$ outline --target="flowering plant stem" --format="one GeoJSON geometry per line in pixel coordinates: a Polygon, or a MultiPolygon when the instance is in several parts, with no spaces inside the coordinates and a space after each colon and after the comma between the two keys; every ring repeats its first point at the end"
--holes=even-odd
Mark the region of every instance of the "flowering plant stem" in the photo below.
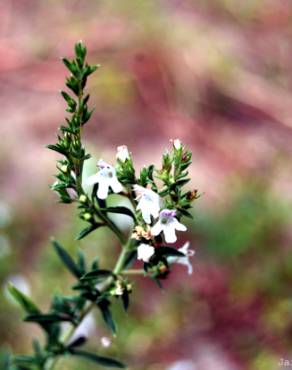
{"type": "Polygon", "coordinates": [[[192,270],[189,258],[194,252],[188,249],[189,243],[178,249],[164,244],[177,242],[176,231],[186,231],[186,226],[179,221],[184,216],[193,218],[189,211],[193,200],[197,198],[197,190],[185,192],[183,187],[189,181],[187,168],[191,163],[191,152],[178,140],[174,140],[172,153],[165,152],[162,159],[162,170],[157,170],[154,165],[144,166],[137,176],[131,154],[125,145],[118,147],[117,162],[115,167],[100,159],[97,164],[98,172],[86,179],[87,185],[94,185],[88,193],[83,186],[83,172],[84,162],[90,157],[82,143],[82,128],[90,119],[92,112],[88,109],[89,94],[85,93],[87,77],[96,70],[97,66],[88,65],[85,60],[87,48],[81,43],[76,43],[75,48],[75,59],[62,59],[70,74],[65,81],[70,93],[60,92],[67,103],[67,111],[71,115],[65,118],[65,124],[60,127],[57,144],[48,145],[48,148],[61,154],[63,159],[57,161],[58,172],[56,176],[56,182],[50,187],[58,194],[60,203],[74,203],[78,205],[79,216],[87,225],[78,235],[76,239],[80,240],[101,227],[106,227],[113,232],[119,242],[121,249],[113,269],[100,268],[98,261],[88,261],[84,252],[79,250],[77,258],[73,258],[57,241],[53,240],[53,245],[63,264],[75,278],[72,295],[54,295],[48,312],[43,312],[30,298],[10,284],[9,291],[22,307],[26,313],[24,320],[39,325],[45,334],[44,343],[33,340],[33,354],[10,357],[5,370],[53,370],[62,356],[72,356],[92,361],[99,365],[107,367],[126,368],[124,364],[118,360],[79,349],[86,343],[88,334],[81,331],[86,317],[95,308],[99,309],[103,320],[115,337],[116,327],[111,311],[113,296],[122,303],[124,310],[128,310],[132,285],[127,276],[142,275],[152,279],[161,287],[161,280],[167,278],[172,263],[179,263],[187,266],[190,274],[192,270]],[[132,219],[133,225],[127,236],[112,220],[108,214],[118,214],[132,219]],[[117,205],[108,207],[106,198],[114,193],[127,198],[132,207],[117,205]],[[131,269],[136,260],[143,262],[143,269],[131,269]],[[70,323],[70,328],[64,334],[62,323],[70,323]],[[159,180],[163,188],[159,189],[155,179],[159,180]]]}

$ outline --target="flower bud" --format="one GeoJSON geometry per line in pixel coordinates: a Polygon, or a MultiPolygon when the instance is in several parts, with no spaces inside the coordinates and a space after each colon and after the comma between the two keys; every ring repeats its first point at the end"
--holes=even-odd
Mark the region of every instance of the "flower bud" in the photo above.
{"type": "Polygon", "coordinates": [[[166,265],[165,264],[161,264],[158,268],[159,272],[162,274],[166,272],[167,270],[168,272],[168,269],[166,265]]]}
{"type": "Polygon", "coordinates": [[[80,194],[79,201],[82,203],[86,203],[87,199],[86,195],[82,194],[81,196],[80,194]]]}
{"type": "Polygon", "coordinates": [[[115,290],[115,294],[119,296],[123,295],[124,289],[124,288],[123,284],[119,281],[117,281],[115,290]]]}
{"type": "Polygon", "coordinates": [[[126,145],[122,145],[122,146],[117,147],[117,153],[116,155],[117,159],[121,161],[121,162],[125,162],[125,161],[130,159],[130,155],[128,149],[126,145]]]}
{"type": "Polygon", "coordinates": [[[68,170],[68,165],[62,165],[60,169],[62,172],[66,173],[68,170]]]}
{"type": "Polygon", "coordinates": [[[87,221],[91,219],[92,215],[89,213],[84,213],[83,215],[83,219],[87,221]]]}
{"type": "Polygon", "coordinates": [[[182,144],[180,140],[178,139],[176,139],[173,141],[173,145],[176,150],[180,150],[182,148],[182,144]]]}

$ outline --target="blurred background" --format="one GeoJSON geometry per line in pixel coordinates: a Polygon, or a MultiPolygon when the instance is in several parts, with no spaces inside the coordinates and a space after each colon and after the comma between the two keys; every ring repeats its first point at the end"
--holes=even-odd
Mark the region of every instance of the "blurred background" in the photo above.
{"type": "MultiPolygon", "coordinates": [[[[113,163],[117,145],[127,144],[138,168],[149,163],[159,164],[161,151],[170,146],[169,139],[178,137],[193,150],[192,185],[204,195],[194,203],[194,222],[188,222],[188,235],[181,236],[180,244],[189,239],[195,252],[193,275],[189,276],[184,266],[176,266],[162,293],[151,281],[136,280],[129,316],[116,308],[115,315],[119,324],[119,336],[111,339],[111,347],[103,348],[101,338],[109,335],[97,311],[90,328],[92,335],[91,347],[106,355],[113,355],[128,362],[132,370],[276,370],[281,357],[292,361],[292,270],[291,193],[292,85],[292,3],[288,0],[167,0],[105,1],[85,0],[8,0],[0,2],[0,103],[1,111],[0,180],[0,275],[1,285],[0,308],[0,345],[2,353],[9,349],[24,354],[31,349],[31,338],[40,335],[37,326],[20,322],[21,312],[6,295],[4,287],[8,280],[15,282],[46,310],[52,293],[69,292],[72,279],[59,262],[49,242],[53,235],[74,254],[80,246],[90,258],[102,253],[101,263],[106,266],[112,263],[111,257],[118,247],[109,234],[100,231],[78,244],[73,240],[82,223],[76,220],[77,212],[73,205],[59,205],[49,186],[54,180],[56,154],[44,148],[46,144],[55,142],[55,134],[64,117],[65,104],[58,91],[63,88],[66,72],[60,60],[61,56],[71,56],[74,43],[82,38],[89,50],[89,62],[102,64],[102,68],[90,78],[91,105],[95,107],[95,114],[85,130],[85,140],[95,159],[102,158],[113,163]]],[[[59,369],[87,370],[97,368],[86,362],[73,363],[66,360],[60,363],[59,369]]]]}

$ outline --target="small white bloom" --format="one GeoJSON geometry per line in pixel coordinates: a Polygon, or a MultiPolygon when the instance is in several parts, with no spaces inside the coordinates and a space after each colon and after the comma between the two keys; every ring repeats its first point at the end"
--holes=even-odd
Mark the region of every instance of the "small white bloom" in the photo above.
{"type": "Polygon", "coordinates": [[[159,195],[150,189],[148,189],[138,185],[134,185],[133,189],[136,192],[137,196],[136,200],[138,200],[138,203],[137,210],[141,210],[144,221],[149,224],[151,223],[151,215],[155,218],[157,218],[159,214],[160,206],[160,199],[159,195]]]}
{"type": "Polygon", "coordinates": [[[110,347],[111,343],[111,339],[108,337],[101,337],[100,342],[101,340],[101,345],[105,348],[106,348],[110,347]]]}
{"type": "Polygon", "coordinates": [[[191,249],[189,249],[190,243],[188,242],[186,242],[182,247],[177,250],[185,255],[184,257],[175,257],[173,256],[167,257],[167,260],[169,264],[178,263],[184,265],[186,265],[188,269],[188,274],[192,274],[193,270],[192,263],[191,265],[190,259],[195,253],[195,251],[191,249]]]}
{"type": "Polygon", "coordinates": [[[124,288],[121,282],[119,281],[117,281],[116,284],[115,290],[115,294],[119,296],[122,296],[124,292],[124,288]]]}
{"type": "Polygon", "coordinates": [[[154,253],[155,252],[155,248],[154,247],[143,243],[139,245],[137,249],[137,259],[140,260],[141,260],[147,263],[150,259],[154,253]]]}
{"type": "Polygon", "coordinates": [[[181,141],[179,139],[175,139],[173,142],[174,148],[177,150],[181,149],[182,145],[181,141]]]}
{"type": "Polygon", "coordinates": [[[116,158],[123,162],[125,162],[125,161],[130,159],[130,155],[128,149],[126,145],[122,145],[117,147],[117,151],[116,158]]]}
{"type": "Polygon", "coordinates": [[[99,160],[97,165],[99,169],[98,173],[89,177],[87,180],[88,185],[93,185],[97,183],[99,184],[97,194],[98,199],[106,199],[108,195],[109,189],[110,187],[114,193],[120,193],[123,189],[122,184],[118,181],[114,167],[108,164],[102,160],[99,160]]]}
{"type": "Polygon", "coordinates": [[[186,226],[180,223],[176,218],[176,211],[174,210],[165,209],[160,212],[160,213],[158,222],[153,226],[151,231],[152,235],[156,236],[158,235],[163,231],[166,243],[172,243],[176,242],[177,238],[175,232],[175,230],[181,231],[185,231],[187,230],[186,226]]]}

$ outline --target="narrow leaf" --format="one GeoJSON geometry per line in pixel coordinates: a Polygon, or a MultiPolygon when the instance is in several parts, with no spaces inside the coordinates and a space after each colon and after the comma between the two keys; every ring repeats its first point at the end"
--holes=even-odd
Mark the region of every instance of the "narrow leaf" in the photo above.
{"type": "Polygon", "coordinates": [[[68,349],[70,349],[74,348],[79,347],[86,343],[87,339],[85,336],[80,336],[71,343],[69,344],[68,349]]]}
{"type": "Polygon", "coordinates": [[[51,323],[67,321],[72,321],[72,317],[68,315],[62,314],[36,314],[32,315],[29,315],[24,318],[24,321],[28,322],[45,323],[51,323]]]}
{"type": "Polygon", "coordinates": [[[116,332],[116,326],[114,321],[112,317],[110,309],[109,310],[110,302],[107,300],[102,300],[102,301],[98,303],[98,307],[100,308],[103,318],[105,322],[111,331],[115,334],[116,332]]]}
{"type": "Polygon", "coordinates": [[[184,209],[180,208],[179,207],[179,211],[182,215],[191,219],[193,219],[193,217],[191,213],[184,209]]]}
{"type": "Polygon", "coordinates": [[[184,254],[176,249],[171,247],[163,246],[155,249],[155,254],[158,256],[165,256],[163,257],[172,256],[185,257],[185,254],[184,254]]]}
{"type": "Polygon", "coordinates": [[[125,369],[127,365],[125,365],[119,361],[116,360],[108,357],[99,356],[95,354],[84,351],[73,349],[71,349],[70,352],[72,354],[92,361],[106,367],[111,367],[125,369]]]}
{"type": "Polygon", "coordinates": [[[123,293],[122,297],[120,298],[122,298],[123,306],[126,312],[128,310],[129,306],[129,295],[128,291],[125,290],[123,293]]]}
{"type": "Polygon", "coordinates": [[[68,269],[72,274],[78,278],[80,278],[82,275],[78,267],[74,261],[68,253],[58,242],[54,241],[53,240],[53,245],[58,255],[68,269]]]}
{"type": "Polygon", "coordinates": [[[7,288],[9,292],[13,297],[20,305],[25,311],[26,313],[31,314],[36,314],[40,313],[40,311],[38,307],[32,302],[30,298],[20,291],[10,282],[7,288]]]}
{"type": "Polygon", "coordinates": [[[93,270],[87,273],[80,278],[81,281],[89,280],[102,279],[106,278],[113,275],[112,271],[108,270],[98,269],[94,270],[93,270]]]}
{"type": "Polygon", "coordinates": [[[106,212],[119,214],[123,214],[132,217],[135,221],[135,216],[131,210],[126,207],[120,206],[116,207],[108,207],[100,210],[103,212],[106,212]]]}
{"type": "Polygon", "coordinates": [[[96,223],[94,224],[93,224],[86,228],[81,231],[76,238],[76,240],[80,240],[82,239],[93,231],[100,227],[105,226],[105,224],[103,223],[96,223]]]}
{"type": "Polygon", "coordinates": [[[26,368],[30,369],[31,367],[31,365],[35,365],[35,360],[33,356],[25,355],[18,355],[13,357],[13,363],[18,366],[24,366],[26,368]]]}
{"type": "Polygon", "coordinates": [[[46,147],[51,150],[55,151],[63,155],[67,155],[66,154],[65,148],[64,150],[60,145],[49,144],[51,145],[47,145],[46,147]]]}

